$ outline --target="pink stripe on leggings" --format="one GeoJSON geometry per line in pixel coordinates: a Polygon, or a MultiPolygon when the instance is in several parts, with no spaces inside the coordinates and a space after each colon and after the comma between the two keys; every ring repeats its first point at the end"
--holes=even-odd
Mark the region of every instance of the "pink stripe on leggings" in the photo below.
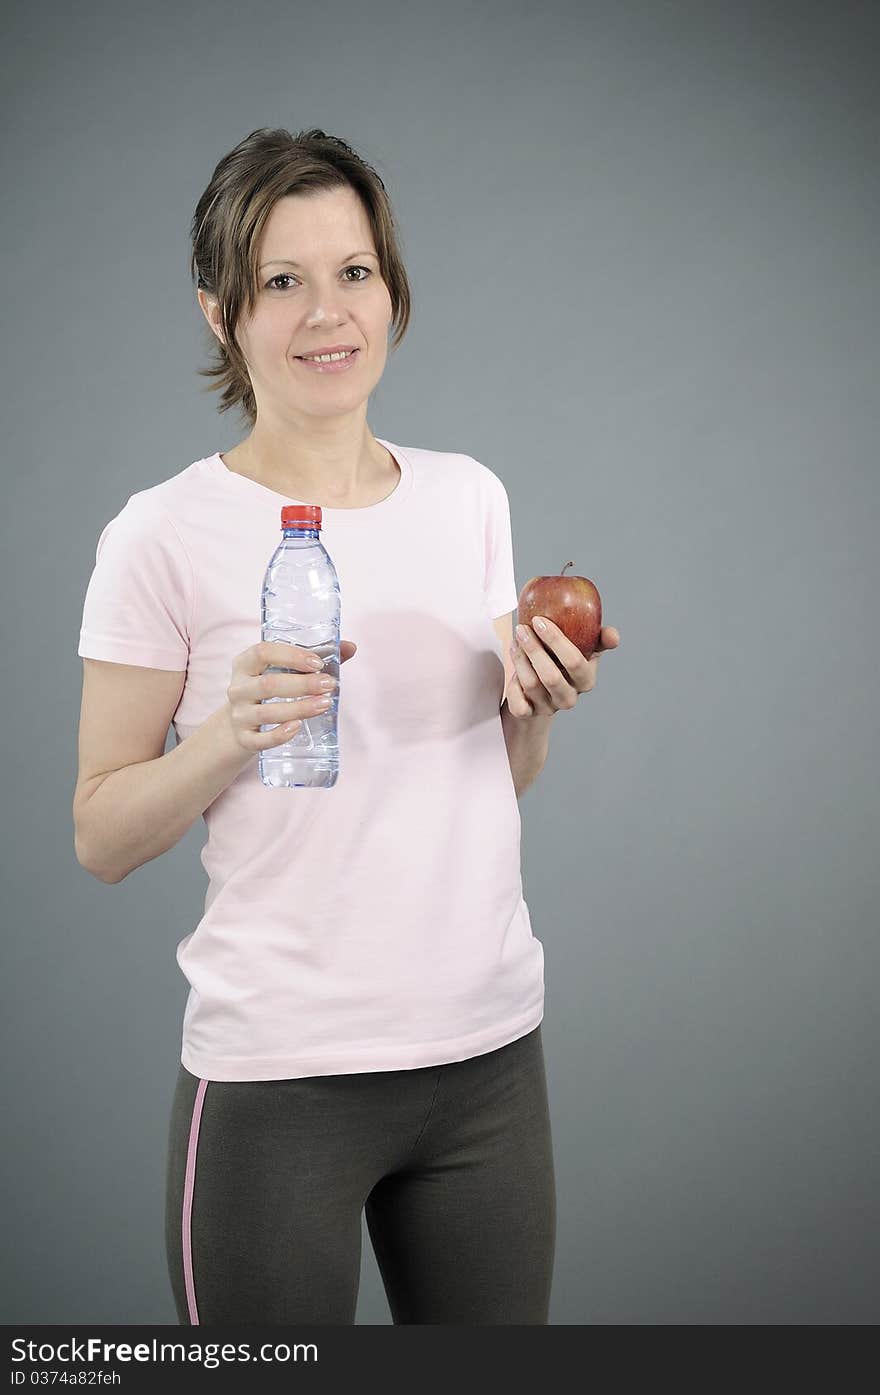
{"type": "Polygon", "coordinates": [[[191,1219],[198,1138],[204,1097],[208,1081],[200,1079],[194,1103],[189,1137],[183,1199],[182,1234],[182,1248],[186,1293],[190,1320],[193,1325],[199,1325],[199,1320],[194,1287],[191,1240],[191,1219]]]}

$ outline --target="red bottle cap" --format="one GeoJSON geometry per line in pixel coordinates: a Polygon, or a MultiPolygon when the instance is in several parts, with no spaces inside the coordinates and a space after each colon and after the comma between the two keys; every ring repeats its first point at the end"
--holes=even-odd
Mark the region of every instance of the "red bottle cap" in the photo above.
{"type": "Polygon", "coordinates": [[[322,525],[322,511],[321,506],[304,504],[294,504],[281,507],[281,519],[282,527],[316,528],[320,530],[322,525]]]}

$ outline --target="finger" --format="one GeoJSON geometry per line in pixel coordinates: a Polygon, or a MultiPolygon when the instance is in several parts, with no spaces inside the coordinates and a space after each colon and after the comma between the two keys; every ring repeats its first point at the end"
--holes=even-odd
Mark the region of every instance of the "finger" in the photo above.
{"type": "Polygon", "coordinates": [[[304,673],[322,668],[321,658],[308,649],[288,641],[263,640],[253,647],[254,664],[260,666],[248,668],[248,673],[259,673],[268,668],[275,670],[279,669],[304,673]]]}
{"type": "Polygon", "coordinates": [[[534,666],[531,656],[514,642],[512,652],[520,686],[525,698],[530,705],[531,711],[547,715],[555,711],[557,706],[567,705],[564,698],[554,699],[541,679],[534,666]]]}
{"type": "Polygon", "coordinates": [[[517,674],[510,679],[505,698],[509,710],[514,716],[523,717],[534,715],[534,708],[524,693],[517,674]]]}
{"type": "MultiPolygon", "coordinates": [[[[516,636],[554,706],[559,707],[571,705],[576,700],[578,689],[577,684],[574,680],[577,669],[571,674],[565,671],[547,650],[528,625],[517,625],[516,636]]],[[[579,669],[584,663],[583,657],[567,639],[566,642],[577,657],[579,669]]]]}
{"type": "Polygon", "coordinates": [[[533,627],[536,640],[546,646],[558,658],[565,669],[571,674],[577,670],[578,659],[583,659],[581,652],[555,623],[546,617],[534,616],[530,628],[533,627]],[[545,625],[543,629],[538,625],[539,620],[545,625]]]}
{"type": "MultiPolygon", "coordinates": [[[[523,701],[527,706],[530,713],[532,709],[530,697],[534,697],[536,701],[540,684],[527,656],[520,649],[515,640],[510,647],[510,652],[514,666],[514,675],[511,680],[511,689],[516,688],[523,701]]],[[[524,715],[522,711],[517,715],[524,715]]]]}

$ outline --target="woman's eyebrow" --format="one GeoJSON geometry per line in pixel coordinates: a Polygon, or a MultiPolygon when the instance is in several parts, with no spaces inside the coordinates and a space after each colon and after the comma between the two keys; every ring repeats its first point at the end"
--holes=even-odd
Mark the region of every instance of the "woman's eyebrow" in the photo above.
{"type": "MultiPolygon", "coordinates": [[[[288,265],[300,268],[301,264],[291,259],[273,259],[261,264],[260,269],[276,264],[283,265],[288,265]]],[[[366,249],[363,249],[352,253],[342,259],[343,263],[357,256],[369,256],[379,260],[375,253],[366,249]]]]}

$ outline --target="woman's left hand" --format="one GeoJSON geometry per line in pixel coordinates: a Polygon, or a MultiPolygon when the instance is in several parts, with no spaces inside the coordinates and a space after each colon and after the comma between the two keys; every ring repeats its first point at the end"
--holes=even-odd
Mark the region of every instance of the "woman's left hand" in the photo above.
{"type": "MultiPolygon", "coordinates": [[[[618,647],[620,640],[619,632],[613,627],[602,627],[596,649],[588,661],[579,650],[551,620],[545,619],[546,630],[540,636],[530,625],[516,626],[516,638],[510,649],[516,670],[506,694],[506,700],[511,716],[525,720],[540,717],[552,717],[560,710],[573,708],[579,696],[592,690],[597,680],[599,658],[603,652],[618,647]]],[[[543,618],[535,616],[532,624],[543,618]]]]}

